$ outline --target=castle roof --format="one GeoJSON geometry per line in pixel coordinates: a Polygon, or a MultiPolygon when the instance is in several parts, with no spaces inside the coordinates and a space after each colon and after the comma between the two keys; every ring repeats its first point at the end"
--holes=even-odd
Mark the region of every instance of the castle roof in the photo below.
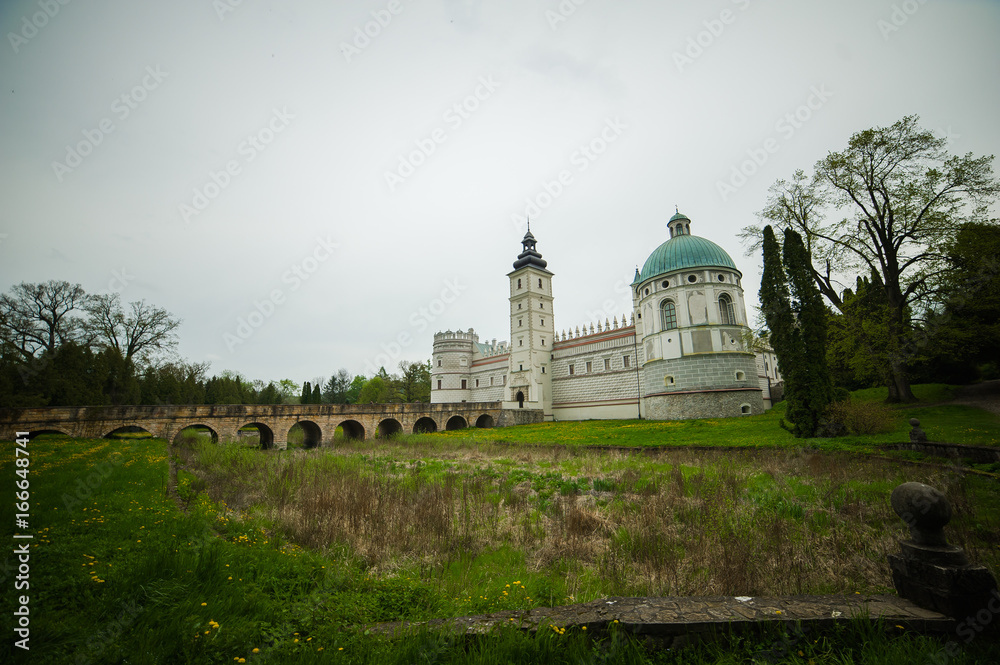
{"type": "Polygon", "coordinates": [[[710,240],[690,234],[688,225],[679,222],[690,222],[690,218],[678,212],[669,219],[672,237],[654,250],[649,256],[633,282],[635,284],[660,275],[684,269],[713,267],[737,270],[735,263],[725,250],[710,240]]]}

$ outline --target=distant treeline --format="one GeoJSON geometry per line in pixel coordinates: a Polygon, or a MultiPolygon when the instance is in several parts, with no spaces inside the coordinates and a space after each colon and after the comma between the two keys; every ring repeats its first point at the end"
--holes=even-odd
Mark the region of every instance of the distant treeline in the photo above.
{"type": "Polygon", "coordinates": [[[429,402],[430,394],[430,363],[400,362],[398,374],[388,374],[383,367],[375,377],[353,376],[342,368],[325,380],[301,385],[288,379],[273,381],[250,380],[230,371],[208,377],[208,363],[193,363],[174,357],[180,320],[164,310],[141,301],[122,306],[118,295],[89,295],[78,285],[56,280],[39,284],[19,283],[0,296],[0,407],[163,404],[231,404],[429,402]]]}

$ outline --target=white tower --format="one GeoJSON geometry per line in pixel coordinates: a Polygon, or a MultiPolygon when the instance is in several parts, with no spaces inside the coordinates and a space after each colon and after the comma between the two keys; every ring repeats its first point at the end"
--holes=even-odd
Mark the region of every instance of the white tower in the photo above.
{"type": "Polygon", "coordinates": [[[535,249],[536,241],[529,228],[522,241],[523,249],[513,264],[514,270],[508,274],[510,281],[510,312],[511,328],[509,366],[503,408],[527,408],[543,410],[545,420],[552,420],[551,357],[555,334],[553,316],[552,273],[546,269],[547,263],[535,249]]]}

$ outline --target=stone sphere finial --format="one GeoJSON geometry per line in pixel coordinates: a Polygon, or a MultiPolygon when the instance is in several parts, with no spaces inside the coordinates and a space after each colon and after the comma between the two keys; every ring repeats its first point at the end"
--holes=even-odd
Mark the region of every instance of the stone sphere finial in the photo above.
{"type": "Polygon", "coordinates": [[[942,528],[951,520],[952,510],[949,502],[942,492],[926,484],[915,482],[908,482],[895,487],[890,498],[892,508],[910,529],[911,537],[914,543],[921,545],[948,547],[942,528]]]}

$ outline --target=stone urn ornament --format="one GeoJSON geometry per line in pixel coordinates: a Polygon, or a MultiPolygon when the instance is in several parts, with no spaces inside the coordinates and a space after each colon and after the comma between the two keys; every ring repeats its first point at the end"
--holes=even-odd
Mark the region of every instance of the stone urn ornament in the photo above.
{"type": "Polygon", "coordinates": [[[996,580],[987,568],[970,564],[963,548],[948,543],[943,529],[952,518],[952,506],[943,493],[934,487],[918,482],[908,482],[895,487],[890,498],[891,506],[910,530],[910,539],[900,541],[900,554],[888,555],[895,588],[899,596],[910,600],[922,607],[959,619],[973,620],[994,601],[999,598],[996,580]]]}

